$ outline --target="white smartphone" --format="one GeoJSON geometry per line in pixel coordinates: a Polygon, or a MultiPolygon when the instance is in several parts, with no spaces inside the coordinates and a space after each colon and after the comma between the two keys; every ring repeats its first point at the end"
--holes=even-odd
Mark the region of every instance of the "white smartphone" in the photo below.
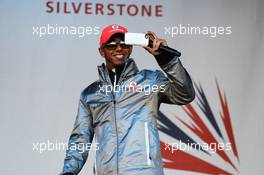
{"type": "Polygon", "coordinates": [[[147,35],[144,33],[131,33],[127,32],[129,33],[125,33],[125,44],[132,45],[138,45],[143,46],[141,45],[147,46],[149,44],[149,40],[148,35],[147,35]]]}

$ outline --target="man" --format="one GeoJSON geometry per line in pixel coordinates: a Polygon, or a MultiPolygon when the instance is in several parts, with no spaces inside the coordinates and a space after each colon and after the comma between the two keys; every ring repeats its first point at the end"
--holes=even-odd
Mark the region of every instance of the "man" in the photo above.
{"type": "MultiPolygon", "coordinates": [[[[153,47],[143,46],[147,51],[154,56],[162,70],[166,73],[167,77],[159,70],[143,70],[139,71],[133,59],[129,58],[132,51],[132,46],[124,44],[124,33],[128,32],[126,28],[115,24],[105,27],[101,35],[99,52],[105,59],[105,64],[98,66],[99,76],[99,80],[93,83],[84,90],[81,94],[79,105],[78,114],[69,141],[69,145],[84,145],[92,143],[94,134],[99,147],[96,151],[95,173],[99,175],[162,175],[163,171],[162,160],[160,152],[160,141],[157,128],[157,124],[158,110],[161,103],[165,103],[183,105],[191,102],[194,98],[195,94],[192,82],[187,72],[183,67],[178,57],[170,53],[159,51],[159,45],[167,45],[166,41],[157,37],[153,32],[147,32],[150,38],[153,42],[153,47]]],[[[78,174],[82,168],[88,156],[88,150],[74,149],[68,149],[66,155],[62,175],[69,174],[78,174]]]]}

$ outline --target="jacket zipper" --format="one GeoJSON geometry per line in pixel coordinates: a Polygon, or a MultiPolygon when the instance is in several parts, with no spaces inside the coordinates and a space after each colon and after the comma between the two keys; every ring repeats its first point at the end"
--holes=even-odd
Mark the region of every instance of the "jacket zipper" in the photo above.
{"type": "Polygon", "coordinates": [[[149,133],[148,126],[148,122],[145,122],[145,137],[146,151],[147,165],[150,166],[151,165],[150,154],[149,139],[149,133]]]}
{"type": "MultiPolygon", "coordinates": [[[[110,79],[109,76],[109,74],[107,70],[107,75],[106,77],[108,78],[106,78],[109,83],[110,81],[110,86],[111,84],[113,87],[113,88],[111,93],[113,105],[114,113],[114,121],[116,133],[116,136],[117,140],[116,138],[117,143],[116,147],[117,153],[116,151],[117,156],[116,163],[116,174],[118,175],[118,149],[119,151],[118,146],[119,146],[118,141],[118,131],[117,127],[116,112],[116,104],[115,95],[115,91],[114,89],[116,85],[116,73],[114,77],[114,82],[113,86],[110,79]]],[[[114,69],[113,69],[114,71],[116,70],[114,69]]]]}
{"type": "Polygon", "coordinates": [[[113,102],[114,108],[113,106],[114,110],[114,117],[115,123],[116,137],[117,142],[116,149],[117,150],[116,154],[117,158],[116,159],[116,163],[117,169],[116,170],[118,175],[118,154],[119,150],[118,146],[119,148],[118,139],[118,131],[117,127],[116,112],[116,102],[114,94],[113,96],[113,102]]]}
{"type": "Polygon", "coordinates": [[[112,94],[113,98],[113,103],[114,107],[113,105],[114,111],[114,117],[115,125],[116,133],[117,143],[116,150],[117,148],[116,156],[117,154],[116,163],[116,168],[117,166],[116,170],[117,174],[118,175],[118,166],[119,168],[118,163],[118,154],[119,150],[118,137],[117,121],[116,118],[116,104],[115,95],[116,79],[116,74],[115,69],[113,69],[115,74],[114,75],[114,85],[112,94]]]}

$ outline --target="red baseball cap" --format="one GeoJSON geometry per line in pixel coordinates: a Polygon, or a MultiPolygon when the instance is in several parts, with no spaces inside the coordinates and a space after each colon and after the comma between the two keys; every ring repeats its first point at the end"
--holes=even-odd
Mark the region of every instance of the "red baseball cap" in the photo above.
{"type": "Polygon", "coordinates": [[[110,25],[104,28],[102,31],[100,39],[100,46],[101,48],[103,44],[107,43],[107,42],[111,37],[112,36],[117,33],[122,33],[124,34],[128,32],[128,30],[124,27],[117,24],[113,24],[111,25],[110,25]]]}

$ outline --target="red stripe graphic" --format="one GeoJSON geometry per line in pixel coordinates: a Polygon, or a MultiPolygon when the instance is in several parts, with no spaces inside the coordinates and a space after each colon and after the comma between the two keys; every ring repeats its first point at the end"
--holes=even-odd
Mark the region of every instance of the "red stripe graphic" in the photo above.
{"type": "MultiPolygon", "coordinates": [[[[233,167],[235,171],[239,172],[235,164],[232,160],[237,159],[239,162],[239,157],[232,127],[231,119],[228,105],[226,95],[222,93],[220,89],[217,80],[216,82],[217,90],[219,97],[221,106],[221,110],[220,115],[222,122],[218,123],[211,109],[207,99],[201,86],[199,93],[202,98],[198,98],[197,103],[198,108],[196,109],[194,103],[183,106],[183,109],[187,115],[191,119],[190,123],[182,120],[180,117],[176,116],[177,119],[185,126],[192,131],[192,133],[196,135],[205,143],[209,145],[217,145],[224,144],[217,141],[220,140],[224,142],[229,144],[229,150],[232,150],[231,154],[227,154],[227,150],[221,149],[217,146],[214,150],[217,155],[224,161],[229,165],[233,167]],[[219,134],[213,134],[208,125],[212,125],[213,129],[220,124],[225,128],[225,130],[227,137],[228,142],[224,139],[219,128],[219,134]],[[199,108],[205,115],[206,119],[198,113],[199,108]],[[207,118],[209,123],[205,122],[207,118]]],[[[204,159],[198,158],[192,153],[186,150],[176,149],[171,150],[165,142],[161,141],[161,151],[165,168],[189,171],[208,174],[221,175],[230,175],[234,173],[229,172],[225,169],[219,167],[211,161],[204,159]]],[[[173,123],[169,122],[169,119],[165,120],[167,118],[164,114],[163,118],[158,119],[166,126],[158,128],[163,132],[168,135],[168,131],[163,129],[167,127],[175,129],[169,132],[171,132],[180,127],[173,127],[173,123]]],[[[175,139],[180,141],[185,140],[182,142],[186,143],[186,133],[180,129],[177,133],[182,135],[169,135],[175,139]]],[[[196,143],[192,137],[192,143],[196,143]]],[[[214,156],[209,152],[205,152],[212,156],[214,156]]],[[[203,149],[196,149],[197,151],[201,151],[203,149]]]]}
{"type": "Polygon", "coordinates": [[[239,162],[239,157],[237,149],[233,132],[232,127],[231,120],[229,112],[229,110],[226,97],[224,93],[223,95],[220,90],[218,82],[216,80],[217,88],[221,104],[222,110],[222,112],[220,114],[225,127],[225,129],[227,133],[229,139],[231,143],[232,150],[235,156],[237,157],[237,158],[239,162]]]}

